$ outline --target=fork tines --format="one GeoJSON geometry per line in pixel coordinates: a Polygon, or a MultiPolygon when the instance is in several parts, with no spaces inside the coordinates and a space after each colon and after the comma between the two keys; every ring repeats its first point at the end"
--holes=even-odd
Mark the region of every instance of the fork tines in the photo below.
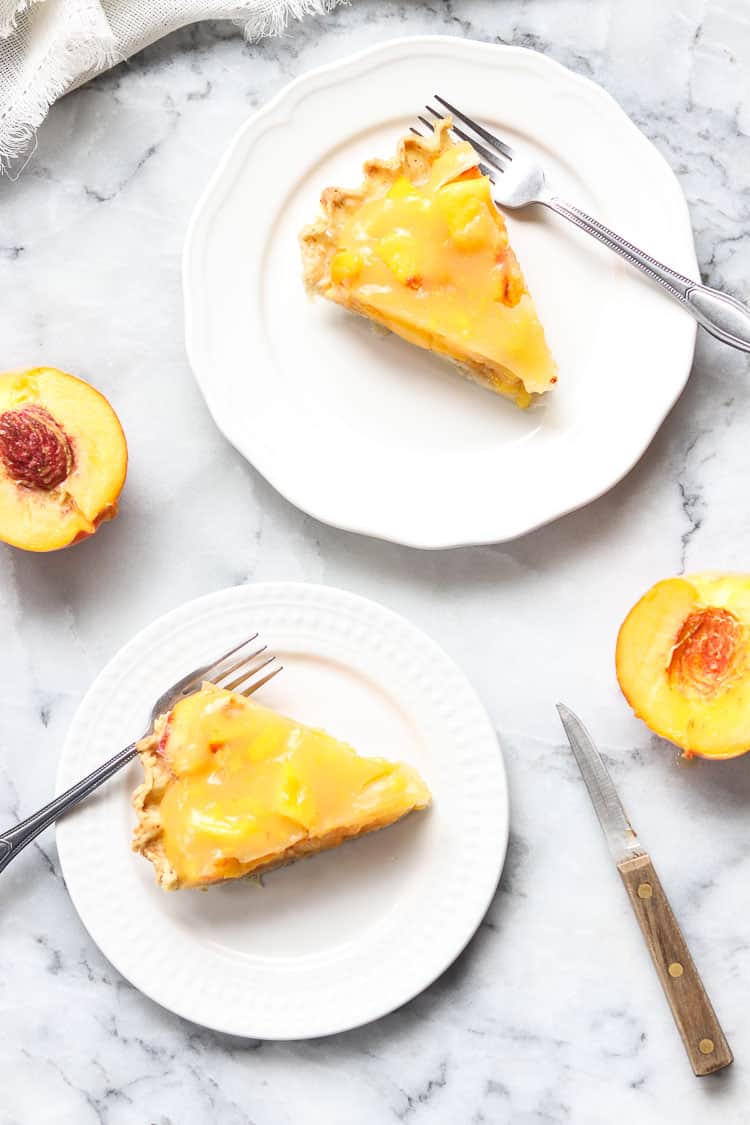
{"type": "MultiPolygon", "coordinates": [[[[495,150],[509,160],[513,158],[514,153],[512,148],[503,142],[483,126],[438,95],[434,95],[436,101],[454,117],[461,121],[495,150]]],[[[474,143],[469,137],[470,143],[474,143]]]]}
{"type": "MultiPolygon", "coordinates": [[[[428,104],[424,107],[433,119],[442,120],[447,114],[463,123],[474,135],[461,128],[452,121],[451,130],[454,134],[471,145],[484,162],[479,165],[481,172],[492,180],[492,171],[504,172],[506,163],[513,159],[513,150],[483,126],[441,97],[436,94],[435,99],[444,110],[441,111],[428,104]]],[[[418,121],[430,130],[434,132],[434,121],[419,114],[418,121]]],[[[420,131],[412,127],[411,131],[417,135],[422,136],[420,131]]]]}
{"type": "Polygon", "coordinates": [[[182,687],[182,694],[186,695],[200,687],[201,682],[208,681],[220,688],[248,696],[252,694],[282,670],[282,666],[274,654],[268,651],[268,647],[255,633],[229,650],[212,663],[199,670],[193,678],[182,687]]]}
{"type": "Polygon", "coordinates": [[[264,646],[243,663],[234,667],[231,672],[239,671],[239,675],[230,682],[226,682],[226,677],[232,673],[227,673],[216,685],[231,691],[237,691],[241,694],[250,695],[283,669],[275,655],[267,653],[267,646],[264,646]],[[245,685],[240,692],[241,685],[245,685]]]}

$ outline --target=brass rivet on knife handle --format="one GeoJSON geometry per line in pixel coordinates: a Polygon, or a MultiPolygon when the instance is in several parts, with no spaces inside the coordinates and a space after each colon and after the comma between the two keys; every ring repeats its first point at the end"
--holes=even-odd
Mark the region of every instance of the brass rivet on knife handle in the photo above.
{"type": "Polygon", "coordinates": [[[733,1060],[733,1056],[649,856],[644,855],[622,861],[618,867],[643,934],[695,1074],[702,1077],[728,1066],[733,1060]],[[641,889],[649,887],[650,893],[644,896],[641,889]]]}

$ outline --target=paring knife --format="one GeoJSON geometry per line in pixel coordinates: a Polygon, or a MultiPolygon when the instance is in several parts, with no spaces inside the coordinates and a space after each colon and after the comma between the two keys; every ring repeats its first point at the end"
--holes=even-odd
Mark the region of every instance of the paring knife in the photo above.
{"type": "Polygon", "coordinates": [[[558,704],[557,709],[617,867],[623,881],[696,1076],[704,1076],[732,1064],[733,1056],[649,856],[640,845],[601,757],[588,732],[574,713],[563,704],[558,704]]]}

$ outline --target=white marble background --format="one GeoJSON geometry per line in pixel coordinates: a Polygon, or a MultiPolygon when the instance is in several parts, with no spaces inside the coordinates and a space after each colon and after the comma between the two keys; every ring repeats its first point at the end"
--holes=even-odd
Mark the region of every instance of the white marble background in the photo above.
{"type": "Polygon", "coordinates": [[[50,832],[1,878],[0,911],[0,1125],[373,1125],[398,1119],[412,1123],[619,1124],[741,1125],[750,1119],[750,836],[750,761],[684,764],[631,717],[617,690],[612,667],[615,630],[630,605],[653,580],[687,568],[750,568],[750,361],[702,337],[688,390],[640,465],[607,498],[512,545],[423,554],[330,530],[290,507],[222,440],[206,413],[183,353],[179,267],[182,236],[196,196],[229,138],[251,110],[302,70],[391,36],[436,32],[530,45],[604,84],[659,147],[678,173],[690,203],[704,277],[747,299],[750,256],[750,20],[746,0],[469,0],[465,2],[357,0],[328,18],[295,26],[284,39],[248,47],[228,25],[204,25],[175,35],[57,105],[39,136],[38,150],[18,183],[0,182],[0,260],[3,367],[52,363],[90,378],[112,398],[130,436],[131,468],[120,519],[74,551],[36,557],[0,548],[0,823],[30,812],[49,797],[61,742],[82,694],[105,661],[141,626],[186,599],[233,583],[292,577],[340,585],[382,600],[432,632],[471,675],[501,734],[510,774],[513,836],[506,872],[485,924],[458,963],[420,999],[376,1024],[329,1040],[285,1045],[235,1040],[202,1030],[158,1008],[119,978],[88,938],[66,894],[50,832]],[[551,706],[558,697],[582,711],[599,738],[623,796],[655,858],[738,1059],[728,1072],[699,1082],[693,1078],[551,706]]]}

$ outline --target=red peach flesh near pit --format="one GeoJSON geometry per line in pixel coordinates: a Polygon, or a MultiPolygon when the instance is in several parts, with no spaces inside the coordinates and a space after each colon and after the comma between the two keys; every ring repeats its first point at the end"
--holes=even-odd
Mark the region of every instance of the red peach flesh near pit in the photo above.
{"type": "Polygon", "coordinates": [[[708,607],[690,614],[683,623],[673,650],[668,669],[670,679],[676,687],[689,686],[702,693],[712,693],[718,690],[730,676],[742,635],[742,627],[736,617],[724,608],[708,607]]]}

